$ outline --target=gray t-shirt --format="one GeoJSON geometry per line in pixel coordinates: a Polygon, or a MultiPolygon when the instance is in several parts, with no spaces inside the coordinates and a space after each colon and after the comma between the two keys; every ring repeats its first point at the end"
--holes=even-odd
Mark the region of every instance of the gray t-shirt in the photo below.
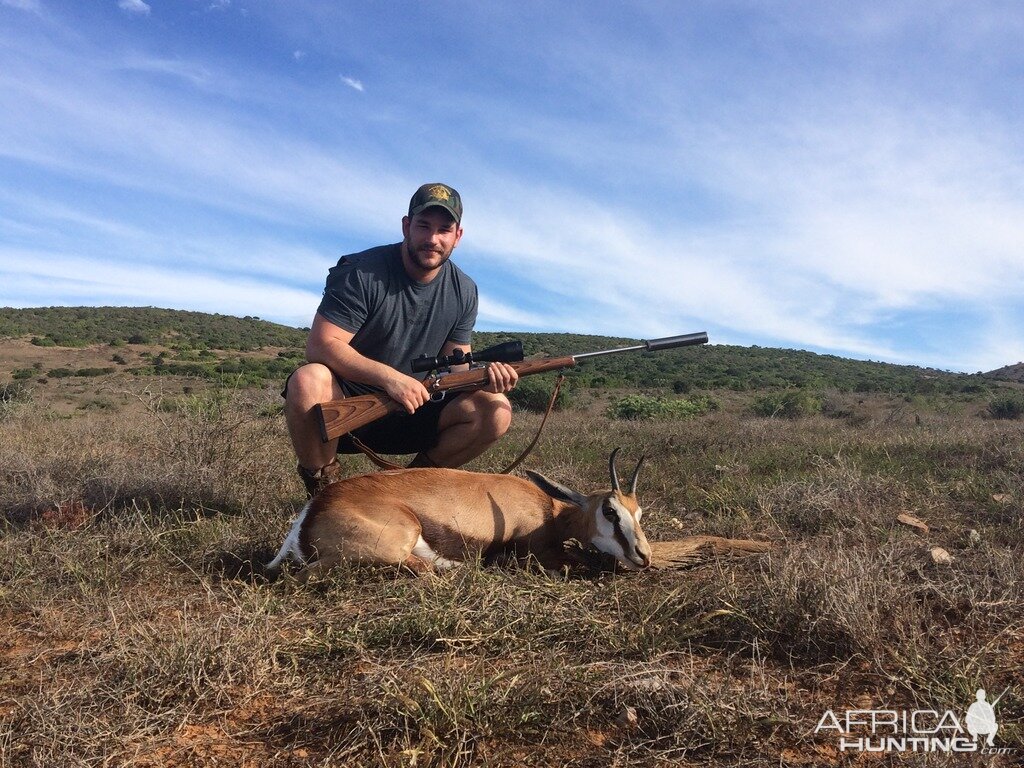
{"type": "MultiPolygon", "coordinates": [[[[411,360],[421,355],[438,355],[446,341],[469,345],[479,306],[476,284],[450,260],[443,265],[439,274],[430,283],[422,284],[410,278],[402,265],[400,244],[382,246],[344,256],[330,270],[318,313],[334,324],[354,334],[351,344],[362,355],[411,375],[411,360]]],[[[372,391],[368,385],[345,382],[351,394],[372,391]]]]}

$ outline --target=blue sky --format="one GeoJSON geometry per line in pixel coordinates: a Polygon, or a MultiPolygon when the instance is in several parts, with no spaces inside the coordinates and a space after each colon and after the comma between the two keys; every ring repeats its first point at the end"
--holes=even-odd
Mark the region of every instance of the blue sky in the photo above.
{"type": "Polygon", "coordinates": [[[416,2],[362,3],[295,0],[0,0],[0,305],[149,305],[262,317],[298,326],[310,324],[328,268],[344,253],[400,239],[400,222],[413,190],[424,181],[448,181],[463,194],[465,236],[454,258],[481,287],[480,329],[596,333],[646,338],[706,329],[714,342],[786,347],[972,372],[1024,360],[1024,4],[1016,2],[416,2]]]}

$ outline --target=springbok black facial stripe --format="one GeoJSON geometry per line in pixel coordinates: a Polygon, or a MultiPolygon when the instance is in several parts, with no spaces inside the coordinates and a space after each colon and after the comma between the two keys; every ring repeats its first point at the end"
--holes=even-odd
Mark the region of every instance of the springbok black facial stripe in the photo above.
{"type": "Polygon", "coordinates": [[[629,554],[631,548],[621,526],[621,514],[612,507],[611,509],[617,513],[611,521],[613,524],[613,535],[615,539],[620,545],[624,553],[629,554]]]}

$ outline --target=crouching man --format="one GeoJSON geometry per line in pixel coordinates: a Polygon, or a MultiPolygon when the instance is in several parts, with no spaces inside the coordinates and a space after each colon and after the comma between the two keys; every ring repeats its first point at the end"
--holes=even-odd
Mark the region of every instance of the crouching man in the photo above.
{"type": "Polygon", "coordinates": [[[310,497],[342,476],[336,454],[359,452],[350,435],[324,444],[312,408],[317,403],[380,390],[406,408],[351,433],[373,451],[390,454],[415,454],[409,467],[459,467],[484,452],[509,429],[512,407],[504,394],[517,385],[517,372],[508,364],[492,363],[488,367],[489,385],[484,389],[432,401],[421,381],[411,375],[411,360],[420,355],[450,354],[459,349],[469,352],[478,306],[477,286],[450,258],[462,235],[462,203],[458,192],[446,184],[435,183],[422,185],[411,198],[407,215],[402,218],[403,241],[344,256],[329,272],[322,300],[313,321],[306,348],[307,363],[293,372],[284,386],[286,420],[301,476],[310,497]]]}

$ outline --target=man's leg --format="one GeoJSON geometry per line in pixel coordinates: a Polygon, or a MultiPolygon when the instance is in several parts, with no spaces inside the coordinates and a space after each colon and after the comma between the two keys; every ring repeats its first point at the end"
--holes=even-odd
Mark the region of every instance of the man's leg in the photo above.
{"type": "Polygon", "coordinates": [[[338,439],[323,444],[320,434],[319,425],[312,409],[318,403],[341,398],[345,395],[330,369],[323,365],[314,363],[302,366],[293,373],[287,385],[285,415],[290,437],[300,466],[313,473],[332,463],[336,458],[338,439]]]}
{"type": "Polygon", "coordinates": [[[479,391],[460,395],[442,410],[438,422],[438,444],[426,452],[419,454],[413,464],[421,466],[460,467],[481,454],[505,434],[511,423],[512,413],[510,404],[505,395],[479,391]]]}

